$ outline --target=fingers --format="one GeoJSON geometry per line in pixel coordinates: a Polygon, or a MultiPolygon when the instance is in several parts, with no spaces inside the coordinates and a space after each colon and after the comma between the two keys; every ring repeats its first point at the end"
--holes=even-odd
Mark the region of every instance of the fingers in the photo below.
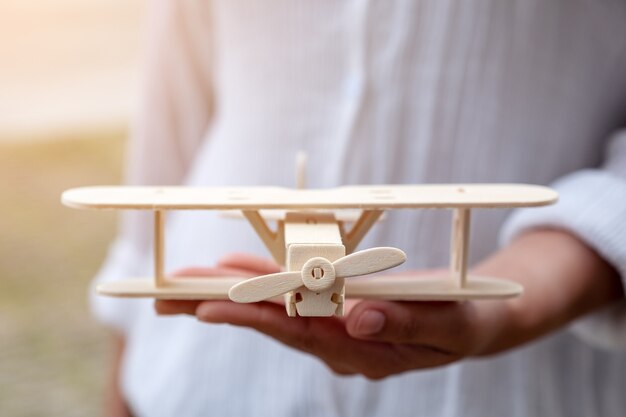
{"type": "Polygon", "coordinates": [[[231,253],[221,258],[214,267],[189,267],[175,271],[171,275],[177,277],[203,277],[220,276],[224,275],[229,276],[246,277],[258,275],[262,275],[280,272],[281,269],[279,265],[270,259],[244,253],[231,253]]]}
{"type": "Polygon", "coordinates": [[[316,356],[326,363],[333,371],[345,375],[359,373],[371,378],[381,378],[406,369],[400,355],[386,344],[353,339],[349,336],[342,321],[333,317],[303,317],[291,318],[286,315],[283,306],[267,302],[248,304],[239,304],[217,301],[208,301],[200,304],[196,311],[197,317],[202,321],[213,323],[228,323],[233,325],[250,327],[268,335],[289,346],[316,356]]]}
{"type": "Polygon", "coordinates": [[[356,305],[350,313],[346,321],[346,329],[351,336],[363,340],[378,341],[396,344],[407,344],[428,347],[444,353],[463,356],[471,354],[479,335],[479,329],[477,323],[477,317],[474,304],[470,302],[461,303],[451,302],[399,302],[365,301],[356,305]]]}
{"type": "MultiPolygon", "coordinates": [[[[280,269],[273,261],[247,254],[231,254],[221,259],[215,267],[190,267],[178,270],[170,274],[174,277],[214,277],[218,276],[241,277],[247,277],[276,272],[280,269]]],[[[201,301],[161,300],[155,302],[155,309],[158,315],[176,315],[181,314],[194,315],[201,301]]]]}
{"type": "MultiPolygon", "coordinates": [[[[239,304],[226,301],[162,301],[157,301],[156,308],[162,314],[195,314],[199,320],[211,323],[225,323],[253,328],[287,345],[318,357],[335,372],[342,375],[361,374],[371,379],[379,379],[409,370],[433,367],[451,362],[463,356],[438,345],[449,346],[450,340],[444,336],[430,337],[417,331],[436,327],[434,323],[405,325],[400,323],[410,318],[416,312],[411,304],[429,304],[425,303],[400,303],[364,302],[357,304],[346,321],[333,317],[304,317],[290,318],[285,313],[284,306],[269,302],[239,304]],[[359,320],[377,323],[376,313],[383,316],[382,326],[377,324],[372,334],[363,337],[360,333],[367,324],[358,323],[359,320]]],[[[429,313],[432,317],[439,313],[448,314],[443,310],[452,307],[453,303],[436,303],[435,311],[429,313]]]]}
{"type": "Polygon", "coordinates": [[[174,277],[210,277],[221,276],[248,277],[252,275],[251,271],[242,269],[227,267],[219,267],[190,267],[174,271],[171,275],[174,277]]]}
{"type": "Polygon", "coordinates": [[[224,256],[217,262],[217,267],[222,268],[229,268],[247,271],[251,272],[254,275],[262,275],[280,272],[281,268],[277,263],[270,259],[257,256],[245,253],[233,253],[224,256]]]}
{"type": "Polygon", "coordinates": [[[208,301],[199,305],[195,313],[199,320],[211,323],[228,323],[233,325],[250,327],[269,335],[289,345],[308,352],[315,350],[316,339],[310,336],[312,326],[316,332],[319,326],[316,321],[328,321],[333,319],[318,318],[314,320],[299,317],[296,319],[286,316],[284,307],[274,303],[266,302],[243,304],[238,304],[230,302],[208,301]]]}
{"type": "MultiPolygon", "coordinates": [[[[185,277],[214,277],[219,276],[242,277],[249,277],[251,272],[233,268],[219,267],[189,267],[172,272],[171,276],[180,278],[185,277]]],[[[201,301],[197,300],[155,300],[154,307],[158,315],[177,315],[181,314],[194,315],[197,307],[201,301]]]]}
{"type": "Polygon", "coordinates": [[[190,301],[170,300],[155,300],[154,306],[157,314],[162,315],[176,315],[181,314],[194,315],[198,305],[201,301],[194,300],[190,301]]]}

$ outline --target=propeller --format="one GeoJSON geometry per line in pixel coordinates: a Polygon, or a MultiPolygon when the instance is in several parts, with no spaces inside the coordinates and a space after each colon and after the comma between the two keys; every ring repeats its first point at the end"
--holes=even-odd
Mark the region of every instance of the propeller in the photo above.
{"type": "Polygon", "coordinates": [[[233,301],[241,303],[257,302],[278,296],[287,292],[295,290],[303,286],[314,292],[321,292],[331,287],[334,283],[336,278],[345,278],[369,274],[386,270],[397,266],[405,262],[406,256],[402,250],[391,247],[379,247],[359,251],[343,257],[331,263],[326,258],[316,257],[309,259],[303,266],[301,271],[284,272],[265,275],[245,280],[233,286],[229,291],[229,298],[233,301]]]}

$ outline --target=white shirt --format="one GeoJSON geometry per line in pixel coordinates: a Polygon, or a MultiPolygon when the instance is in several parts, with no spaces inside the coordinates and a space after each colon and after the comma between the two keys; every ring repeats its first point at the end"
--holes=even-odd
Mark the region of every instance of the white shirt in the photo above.
{"type": "MultiPolygon", "coordinates": [[[[227,0],[210,2],[162,1],[153,5],[143,106],[131,141],[127,182],[138,184],[236,185],[294,185],[294,158],[299,149],[309,152],[309,186],[314,188],[353,184],[480,182],[521,182],[553,185],[562,195],[559,204],[548,208],[517,211],[511,218],[506,211],[477,210],[472,223],[471,261],[480,260],[520,231],[535,226],[556,226],[575,233],[626,275],[626,135],[617,133],[626,120],[626,2],[615,0],[304,1],[272,0],[257,2],[227,0]]],[[[200,323],[189,317],[156,317],[150,300],[94,299],[94,309],[102,320],[124,331],[128,340],[122,375],[123,390],[136,414],[144,416],[532,416],[623,416],[626,411],[626,354],[618,349],[626,345],[625,303],[577,323],[579,337],[566,328],[525,346],[488,359],[470,360],[433,370],[410,372],[374,383],[362,377],[337,377],[319,361],[251,330],[200,323]]],[[[174,212],[168,217],[167,270],[193,265],[210,265],[223,254],[239,250],[268,255],[247,223],[223,219],[213,212],[174,212]]],[[[437,267],[447,264],[450,217],[446,211],[394,211],[367,236],[361,247],[392,245],[406,250],[409,268],[437,267]]],[[[151,275],[149,219],[132,212],[124,217],[121,232],[97,280],[151,275]]]]}

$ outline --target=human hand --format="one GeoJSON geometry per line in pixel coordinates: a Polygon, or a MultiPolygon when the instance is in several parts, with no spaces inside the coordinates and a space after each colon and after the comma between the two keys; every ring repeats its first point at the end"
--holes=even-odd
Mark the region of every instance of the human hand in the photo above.
{"type": "MultiPolygon", "coordinates": [[[[564,232],[536,231],[523,236],[479,265],[474,271],[479,274],[511,279],[522,283],[526,288],[525,295],[516,299],[491,301],[435,302],[356,301],[348,308],[346,317],[305,317],[291,318],[286,315],[283,306],[269,302],[238,304],[226,301],[157,301],[156,308],[160,314],[195,314],[199,320],[210,323],[226,323],[254,328],[290,346],[316,356],[338,374],[361,374],[374,380],[411,370],[441,366],[467,357],[493,354],[536,338],[563,325],[570,320],[619,296],[622,288],[615,281],[612,269],[580,242],[564,232]]],[[[277,272],[279,267],[270,261],[248,255],[232,255],[221,260],[215,268],[196,270],[199,274],[230,271],[251,276],[277,272]]]]}
{"type": "MultiPolygon", "coordinates": [[[[475,353],[480,349],[481,341],[477,311],[473,303],[438,302],[433,303],[369,301],[348,300],[347,315],[341,318],[299,317],[295,319],[287,316],[283,306],[270,302],[247,304],[237,304],[226,301],[161,301],[156,302],[157,311],[161,314],[194,314],[202,321],[213,323],[226,323],[254,328],[275,338],[286,344],[317,356],[336,372],[342,374],[352,374],[359,373],[371,378],[380,378],[411,369],[431,367],[445,364],[475,353]]],[[[280,271],[278,265],[266,259],[244,254],[234,254],[221,259],[214,268],[191,268],[176,272],[180,276],[208,276],[217,275],[256,276],[280,271]]]]}

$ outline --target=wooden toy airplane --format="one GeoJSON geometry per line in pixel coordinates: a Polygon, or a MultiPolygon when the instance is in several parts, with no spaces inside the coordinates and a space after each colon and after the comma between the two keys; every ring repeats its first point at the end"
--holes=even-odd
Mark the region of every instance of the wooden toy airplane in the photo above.
{"type": "Polygon", "coordinates": [[[517,297],[524,290],[519,284],[494,278],[469,275],[467,271],[471,209],[542,206],[556,202],[558,194],[547,187],[517,184],[465,184],[460,185],[410,185],[354,186],[325,189],[291,189],[275,187],[146,187],[120,186],[75,188],[62,193],[62,203],[73,208],[151,210],[154,214],[154,278],[129,279],[99,284],[97,290],[100,294],[123,297],[151,297],[161,299],[226,299],[245,303],[273,299],[283,295],[288,316],[343,316],[345,298],[399,300],[457,300],[517,297]],[[244,279],[231,277],[211,278],[167,278],[164,272],[164,229],[165,213],[169,210],[238,210],[247,219],[277,262],[285,267],[285,272],[244,279]],[[419,278],[397,275],[345,280],[349,278],[378,272],[400,265],[407,258],[400,249],[384,247],[353,251],[386,209],[444,208],[453,210],[450,271],[446,273],[419,278]],[[271,219],[276,220],[276,230],[271,230],[267,223],[271,219]]]}

